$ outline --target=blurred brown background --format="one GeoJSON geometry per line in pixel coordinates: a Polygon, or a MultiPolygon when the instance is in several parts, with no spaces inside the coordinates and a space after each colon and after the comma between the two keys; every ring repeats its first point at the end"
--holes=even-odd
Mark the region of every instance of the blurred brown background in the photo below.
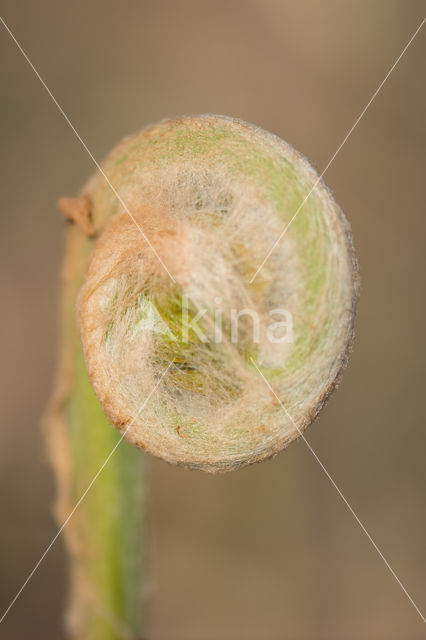
{"type": "MultiPolygon", "coordinates": [[[[400,1],[350,2],[221,1],[59,2],[16,3],[6,0],[1,13],[98,160],[123,136],[165,116],[210,112],[240,117],[280,135],[306,155],[321,172],[422,19],[425,3],[400,1]]],[[[155,640],[414,640],[425,637],[422,621],[306,447],[299,441],[275,460],[225,476],[214,477],[178,469],[152,459],[151,520],[154,542],[150,639],[155,640]]],[[[424,27],[326,174],[326,180],[353,226],[363,282],[355,349],[342,384],[307,437],[421,610],[425,610],[426,519],[424,509],[425,467],[424,461],[425,237],[424,193],[425,93],[422,72],[426,40],[424,27]]],[[[75,194],[94,165],[5,31],[0,27],[1,103],[1,368],[2,422],[0,464],[1,539],[0,602],[3,612],[57,530],[49,512],[54,490],[38,420],[50,391],[56,356],[58,278],[64,228],[54,204],[59,196],[75,194]]],[[[65,587],[64,552],[59,539],[3,623],[0,636],[12,640],[30,637],[60,640],[63,636],[61,617],[65,587]]]]}

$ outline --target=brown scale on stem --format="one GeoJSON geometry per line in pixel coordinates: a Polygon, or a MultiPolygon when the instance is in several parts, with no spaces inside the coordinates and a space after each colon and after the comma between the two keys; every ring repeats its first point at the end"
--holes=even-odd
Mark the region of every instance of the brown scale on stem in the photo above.
{"type": "Polygon", "coordinates": [[[77,197],[64,197],[59,199],[58,204],[58,208],[65,219],[74,223],[75,223],[82,233],[88,237],[91,237],[95,235],[95,230],[91,220],[91,207],[89,198],[85,195],[77,197]]]}

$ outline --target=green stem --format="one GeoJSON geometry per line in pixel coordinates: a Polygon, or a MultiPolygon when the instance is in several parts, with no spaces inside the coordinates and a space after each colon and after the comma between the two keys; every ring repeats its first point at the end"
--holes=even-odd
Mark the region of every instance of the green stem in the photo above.
{"type": "Polygon", "coordinates": [[[93,243],[75,226],[69,227],[62,285],[62,356],[56,391],[51,404],[47,422],[49,447],[58,485],[56,512],[58,522],[61,526],[84,494],[84,496],[64,529],[70,571],[69,604],[67,619],[70,637],[80,640],[115,640],[140,638],[142,630],[142,590],[145,574],[143,550],[146,542],[143,515],[143,455],[124,441],[120,441],[120,434],[109,424],[93,391],[86,370],[75,315],[76,300],[83,280],[93,243]]]}

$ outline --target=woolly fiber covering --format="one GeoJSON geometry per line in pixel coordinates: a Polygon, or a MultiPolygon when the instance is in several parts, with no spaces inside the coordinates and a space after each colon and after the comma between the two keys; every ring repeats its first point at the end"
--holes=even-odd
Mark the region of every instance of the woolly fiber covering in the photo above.
{"type": "Polygon", "coordinates": [[[304,158],[279,138],[243,122],[219,116],[199,116],[163,121],[121,141],[101,166],[133,217],[127,214],[100,172],[89,181],[83,192],[90,202],[92,223],[98,235],[80,297],[78,313],[87,368],[93,388],[108,418],[130,442],[170,462],[211,471],[228,470],[273,456],[300,434],[259,373],[263,374],[301,431],[316,417],[338,379],[351,343],[359,278],[349,225],[324,184],[320,181],[255,278],[254,274],[319,177],[304,158]],[[158,383],[145,407],[140,406],[158,383]]]}

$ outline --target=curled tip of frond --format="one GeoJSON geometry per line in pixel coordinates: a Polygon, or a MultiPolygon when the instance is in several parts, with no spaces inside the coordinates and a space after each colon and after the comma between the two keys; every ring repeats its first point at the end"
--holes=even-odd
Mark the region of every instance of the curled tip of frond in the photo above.
{"type": "Polygon", "coordinates": [[[90,199],[94,224],[99,231],[80,298],[79,315],[86,362],[92,385],[109,419],[131,443],[171,462],[212,471],[228,470],[272,456],[290,443],[316,416],[339,378],[351,343],[358,284],[356,261],[349,226],[329,192],[306,161],[285,143],[267,132],[235,120],[210,115],[162,122],[122,141],[111,153],[102,167],[127,209],[120,208],[103,176],[96,174],[84,191],[90,199]],[[276,242],[299,207],[299,212],[280,241],[276,242]]]}

